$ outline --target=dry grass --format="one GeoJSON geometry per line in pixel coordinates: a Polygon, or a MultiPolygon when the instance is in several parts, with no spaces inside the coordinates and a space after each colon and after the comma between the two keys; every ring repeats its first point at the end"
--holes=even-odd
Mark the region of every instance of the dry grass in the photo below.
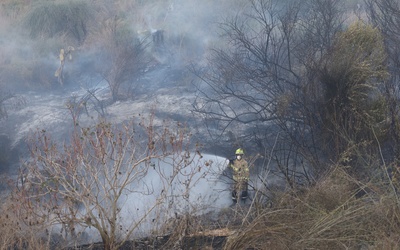
{"type": "Polygon", "coordinates": [[[284,193],[277,199],[273,208],[264,210],[250,223],[228,239],[225,249],[245,249],[249,248],[260,249],[364,249],[398,249],[399,241],[396,236],[400,234],[399,220],[400,212],[396,199],[382,187],[368,183],[363,187],[369,190],[364,196],[358,198],[360,183],[350,177],[342,170],[338,169],[315,186],[301,193],[284,193]]]}
{"type": "Polygon", "coordinates": [[[32,38],[41,37],[50,38],[59,35],[65,34],[75,39],[79,43],[83,42],[87,34],[87,24],[91,17],[90,7],[86,2],[78,1],[71,1],[67,2],[43,2],[37,5],[33,5],[25,20],[25,24],[32,38]]]}
{"type": "MultiPolygon", "coordinates": [[[[162,247],[170,249],[193,243],[196,247],[212,247],[212,244],[205,239],[227,237],[224,249],[369,249],[399,249],[400,245],[400,211],[397,199],[383,183],[361,183],[347,175],[342,169],[337,169],[316,185],[300,192],[286,192],[278,194],[271,208],[261,208],[250,210],[239,207],[229,209],[230,220],[238,220],[239,224],[226,220],[224,226],[220,221],[209,224],[195,216],[184,216],[172,221],[167,233],[169,241],[162,247]],[[364,190],[363,197],[359,195],[360,188],[364,190]]],[[[37,234],[41,229],[39,225],[27,226],[21,223],[21,218],[16,217],[16,206],[10,199],[3,199],[7,201],[1,206],[0,225],[0,250],[14,247],[36,249],[49,249],[50,244],[46,240],[38,241],[41,237],[37,234]]]]}
{"type": "Polygon", "coordinates": [[[45,249],[49,249],[50,245],[49,246],[50,242],[43,239],[39,233],[40,232],[44,232],[43,228],[40,228],[40,225],[34,225],[28,226],[24,223],[24,219],[20,217],[20,214],[18,214],[18,203],[3,195],[2,199],[2,203],[0,206],[0,249],[38,249],[36,250],[45,249]]]}

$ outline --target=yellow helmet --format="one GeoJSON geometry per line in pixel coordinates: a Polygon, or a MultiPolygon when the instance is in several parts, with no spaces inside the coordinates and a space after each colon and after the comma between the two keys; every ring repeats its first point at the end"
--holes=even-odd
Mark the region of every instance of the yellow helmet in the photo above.
{"type": "Polygon", "coordinates": [[[236,150],[235,154],[238,155],[243,155],[244,153],[243,149],[240,148],[236,150]]]}

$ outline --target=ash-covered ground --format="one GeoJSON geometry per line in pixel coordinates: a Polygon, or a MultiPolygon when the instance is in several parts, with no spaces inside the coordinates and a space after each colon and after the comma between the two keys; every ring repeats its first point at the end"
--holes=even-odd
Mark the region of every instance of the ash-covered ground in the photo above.
{"type": "Polygon", "coordinates": [[[204,144],[203,152],[210,152],[210,147],[214,154],[223,154],[223,148],[217,153],[219,146],[214,144],[219,142],[208,140],[208,131],[204,128],[202,119],[192,112],[196,93],[195,87],[188,79],[189,72],[185,69],[177,70],[165,65],[155,67],[144,75],[135,85],[132,98],[113,102],[108,85],[104,80],[96,80],[94,84],[88,84],[86,80],[81,80],[80,84],[62,86],[46,91],[33,91],[17,93],[18,98],[24,101],[17,107],[11,107],[7,118],[2,120],[0,124],[3,137],[7,138],[6,142],[14,153],[9,166],[2,166],[3,171],[8,170],[12,172],[18,164],[17,158],[23,158],[26,153],[26,140],[28,136],[37,130],[46,130],[54,140],[62,142],[67,139],[71,132],[74,118],[78,121],[81,127],[90,126],[103,119],[113,124],[118,124],[136,117],[142,116],[146,117],[153,113],[155,126],[161,125],[163,121],[178,122],[187,127],[192,135],[193,144],[204,144]]]}
{"type": "MultiPolygon", "coordinates": [[[[226,158],[230,156],[219,155],[215,148],[219,148],[222,153],[224,147],[208,146],[213,144],[212,140],[208,140],[207,130],[202,126],[202,120],[192,112],[193,102],[196,98],[195,87],[183,81],[182,77],[187,77],[187,71],[170,70],[167,66],[157,66],[137,83],[136,92],[132,98],[113,102],[107,84],[103,81],[99,81],[94,85],[83,84],[72,86],[61,86],[57,89],[46,91],[31,91],[17,94],[25,102],[10,111],[8,117],[1,122],[1,127],[10,149],[15,155],[8,161],[8,165],[3,167],[3,174],[13,177],[21,166],[21,162],[29,159],[27,140],[33,132],[44,130],[58,143],[67,142],[73,127],[73,116],[75,116],[81,127],[90,126],[103,119],[114,124],[119,124],[135,117],[146,116],[154,112],[154,125],[162,125],[163,121],[179,122],[187,127],[188,131],[193,134],[192,138],[193,144],[203,144],[204,156],[203,161],[209,161],[213,162],[211,169],[205,169],[198,173],[204,177],[199,177],[195,185],[191,189],[191,209],[182,201],[174,201],[174,207],[164,216],[171,217],[188,212],[199,214],[215,213],[231,205],[229,181],[223,176],[223,172],[226,167],[226,158]],[[72,108],[68,104],[79,105],[85,99],[86,107],[72,108]],[[88,95],[88,91],[95,94],[95,97],[88,95]],[[212,154],[206,154],[212,150],[212,154]]],[[[139,198],[132,196],[126,196],[123,212],[128,219],[138,217],[134,213],[145,211],[145,206],[152,202],[144,202],[144,198],[139,198]]],[[[96,231],[85,228],[81,244],[100,241],[96,231]]],[[[139,231],[139,236],[146,236],[149,231],[153,230],[151,223],[146,221],[139,231]]],[[[157,183],[149,174],[147,181],[157,183]]],[[[179,190],[179,184],[176,185],[175,190],[179,190]]],[[[159,210],[163,210],[162,205],[159,210]]]]}

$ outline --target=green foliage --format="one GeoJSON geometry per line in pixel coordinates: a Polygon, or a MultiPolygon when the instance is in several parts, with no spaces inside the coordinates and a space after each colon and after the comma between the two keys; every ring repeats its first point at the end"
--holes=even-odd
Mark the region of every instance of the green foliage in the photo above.
{"type": "Polygon", "coordinates": [[[29,31],[29,35],[33,38],[39,37],[50,38],[59,35],[65,34],[74,38],[79,42],[83,42],[87,35],[87,24],[90,19],[91,14],[91,10],[88,4],[83,1],[71,1],[69,2],[44,2],[37,5],[28,13],[25,19],[25,25],[29,31]]]}
{"type": "Polygon", "coordinates": [[[321,111],[325,126],[324,131],[327,141],[334,141],[332,150],[337,156],[346,149],[348,145],[361,142],[365,140],[369,141],[375,139],[371,128],[379,130],[379,124],[384,120],[385,108],[385,104],[379,88],[388,74],[385,64],[386,55],[382,36],[378,30],[370,26],[359,22],[350,25],[348,29],[337,36],[333,46],[327,56],[323,67],[320,74],[320,80],[322,85],[325,90],[321,106],[323,110],[321,111]]]}
{"type": "Polygon", "coordinates": [[[322,76],[322,81],[326,88],[326,97],[328,101],[340,102],[340,105],[357,105],[358,102],[369,101],[370,97],[368,94],[374,91],[377,79],[381,79],[388,74],[384,67],[385,54],[383,45],[383,41],[378,31],[368,26],[364,26],[358,23],[349,27],[349,29],[338,36],[337,42],[334,46],[333,51],[329,56],[326,66],[325,71],[322,76]]]}
{"type": "Polygon", "coordinates": [[[384,64],[386,56],[383,39],[379,30],[369,25],[366,25],[360,22],[357,22],[349,26],[347,30],[338,36],[337,41],[334,47],[334,51],[332,55],[332,69],[338,68],[343,70],[345,69],[339,67],[343,65],[350,67],[346,69],[352,74],[349,83],[355,85],[365,83],[373,84],[372,80],[385,78],[388,74],[384,64]]]}

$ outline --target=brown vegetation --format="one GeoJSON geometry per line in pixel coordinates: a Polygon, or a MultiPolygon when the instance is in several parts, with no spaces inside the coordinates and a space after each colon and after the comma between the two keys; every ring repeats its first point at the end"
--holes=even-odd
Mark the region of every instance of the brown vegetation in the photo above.
{"type": "MultiPolygon", "coordinates": [[[[99,106],[102,118],[106,117],[102,100],[96,98],[96,90],[88,90],[85,97],[72,97],[67,104],[74,125],[68,142],[54,142],[48,132],[39,127],[28,142],[31,158],[22,164],[19,176],[7,181],[9,189],[4,194],[0,208],[0,249],[54,249],[69,246],[78,248],[79,228],[94,228],[104,242],[81,247],[91,249],[145,249],[151,246],[158,249],[400,249],[400,219],[399,175],[400,153],[400,93],[400,7],[397,0],[365,0],[364,9],[344,0],[308,0],[302,1],[239,0],[221,2],[240,6],[240,11],[220,22],[221,41],[206,41],[211,48],[194,49],[200,37],[190,35],[191,29],[173,30],[164,40],[171,45],[169,54],[178,54],[178,59],[185,67],[190,61],[194,74],[184,80],[190,82],[197,78],[200,87],[194,105],[195,114],[204,118],[206,131],[214,132],[220,143],[243,146],[256,156],[256,169],[273,176],[284,184],[274,190],[266,178],[257,172],[254,177],[262,180],[262,187],[256,186],[253,199],[246,204],[227,208],[212,216],[182,213],[155,226],[152,237],[131,241],[137,229],[149,214],[166,201],[166,191],[174,178],[189,165],[194,156],[189,153],[190,136],[183,127],[155,126],[152,117],[120,124],[113,124],[100,120],[88,127],[79,127],[79,115],[92,97],[99,106]],[[156,173],[164,188],[147,210],[130,225],[123,227],[119,201],[123,195],[132,192],[154,196],[154,189],[142,181],[152,171],[156,173]],[[171,155],[175,156],[172,175],[167,175],[153,164],[152,160],[163,160],[171,155]],[[196,63],[200,52],[209,55],[207,62],[196,63]],[[50,232],[57,225],[62,225],[60,237],[50,232]],[[354,12],[342,9],[347,4],[357,8],[354,12]],[[358,20],[347,23],[346,16],[352,16],[358,20]],[[138,189],[139,184],[147,188],[138,189]]],[[[10,41],[18,40],[29,41],[32,46],[27,50],[25,43],[0,42],[0,72],[0,121],[26,102],[11,90],[40,88],[51,89],[62,88],[85,77],[101,78],[107,82],[112,102],[133,98],[138,80],[157,64],[155,49],[150,49],[151,39],[139,37],[139,30],[150,36],[152,27],[144,20],[152,9],[160,11],[153,21],[162,28],[173,7],[162,1],[93,0],[89,3],[78,1],[32,1],[6,0],[1,3],[0,18],[0,33],[10,34],[10,41]],[[64,56],[59,57],[60,50],[74,45],[74,61],[63,68],[64,56]],[[61,67],[57,75],[64,86],[58,86],[54,73],[61,62],[61,67]]],[[[0,163],[6,162],[10,153],[5,149],[0,155],[0,163]]],[[[211,6],[216,2],[210,0],[205,2],[211,6]]],[[[192,177],[196,174],[190,171],[187,176],[192,177]]],[[[191,188],[188,182],[185,193],[191,188]]],[[[193,184],[198,180],[189,178],[193,184]]]]}
{"type": "MultiPolygon", "coordinates": [[[[126,243],[122,249],[147,249],[151,244],[158,249],[175,249],[180,246],[186,249],[240,249],[306,249],[310,248],[319,249],[396,249],[400,246],[400,242],[397,236],[400,232],[400,212],[397,199],[384,182],[372,183],[374,182],[363,183],[356,180],[347,174],[342,168],[338,166],[315,186],[296,192],[286,192],[277,194],[272,207],[264,208],[255,203],[250,207],[235,207],[227,209],[225,213],[229,214],[229,219],[223,219],[224,211],[213,226],[197,217],[191,216],[174,223],[174,229],[170,234],[126,243]]],[[[21,221],[15,218],[14,213],[10,212],[1,216],[4,230],[3,246],[11,246],[17,244],[28,245],[35,249],[46,249],[46,237],[42,242],[34,240],[38,237],[32,227],[18,226],[21,221]]],[[[84,249],[103,249],[102,245],[85,246],[84,249]]],[[[7,211],[16,211],[8,206],[7,211]]]]}
{"type": "Polygon", "coordinates": [[[224,249],[349,249],[398,249],[400,242],[396,237],[400,232],[400,225],[398,221],[400,214],[399,205],[396,196],[385,183],[362,183],[349,176],[344,169],[338,167],[314,186],[300,191],[283,193],[275,200],[272,208],[260,210],[248,224],[236,230],[236,234],[229,237],[224,249]]]}

